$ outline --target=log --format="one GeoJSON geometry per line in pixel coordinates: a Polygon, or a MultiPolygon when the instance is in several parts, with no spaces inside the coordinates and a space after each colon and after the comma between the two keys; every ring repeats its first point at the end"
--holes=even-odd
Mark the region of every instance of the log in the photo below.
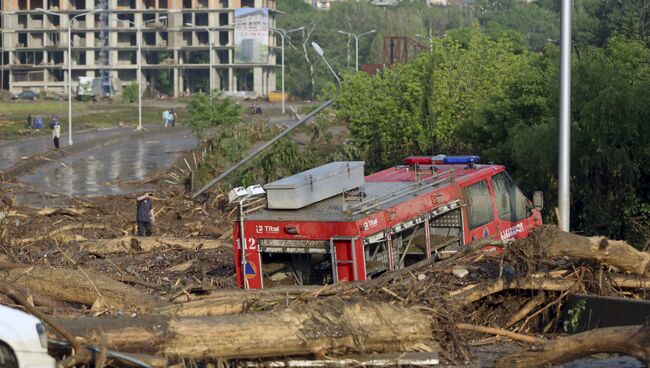
{"type": "Polygon", "coordinates": [[[610,240],[604,237],[586,237],[566,232],[561,231],[556,228],[547,226],[536,232],[535,239],[541,239],[541,245],[545,246],[550,256],[561,256],[579,258],[592,260],[615,267],[623,271],[629,272],[638,275],[645,275],[650,268],[650,253],[639,251],[627,243],[623,241],[610,240]],[[542,237],[536,236],[542,233],[542,237]]]}
{"type": "Polygon", "coordinates": [[[72,230],[97,229],[106,229],[106,225],[96,224],[91,224],[84,223],[80,224],[69,224],[61,227],[53,231],[46,235],[32,238],[14,239],[13,242],[18,245],[21,245],[41,241],[47,239],[55,239],[63,241],[61,242],[66,242],[70,240],[77,240],[77,238],[73,236],[67,236],[65,233],[72,230]]]}
{"type": "Polygon", "coordinates": [[[189,317],[212,316],[243,313],[255,306],[265,309],[277,306],[288,305],[297,299],[301,298],[303,294],[291,293],[262,293],[250,292],[246,293],[235,290],[228,293],[220,293],[207,298],[202,298],[188,301],[163,307],[156,310],[158,314],[189,317]]]}
{"type": "Polygon", "coordinates": [[[490,327],[474,325],[465,323],[456,323],[455,326],[460,329],[469,330],[489,334],[506,337],[516,341],[520,341],[525,342],[531,344],[540,344],[544,342],[544,340],[533,336],[525,335],[518,333],[499,328],[490,327]]]}
{"type": "Polygon", "coordinates": [[[145,253],[162,248],[171,248],[197,250],[200,249],[214,249],[222,247],[227,248],[233,247],[230,242],[211,239],[199,239],[191,238],[185,239],[165,237],[131,237],[130,236],[112,239],[98,239],[81,242],[81,249],[91,254],[100,255],[105,255],[119,253],[145,253]]]}
{"type": "Polygon", "coordinates": [[[563,279],[539,277],[541,275],[533,275],[533,276],[511,279],[501,278],[467,286],[459,290],[450,292],[445,298],[447,301],[456,303],[461,306],[470,304],[492,294],[510,289],[533,290],[558,291],[565,291],[574,288],[578,285],[578,280],[567,278],[563,279]]]}
{"type": "Polygon", "coordinates": [[[630,326],[602,328],[564,337],[560,337],[555,340],[540,346],[536,346],[534,350],[527,350],[513,353],[506,356],[497,361],[496,367],[540,367],[552,364],[561,364],[598,353],[617,353],[631,356],[648,365],[650,364],[650,324],[630,326]]]}
{"type": "Polygon", "coordinates": [[[39,266],[28,266],[24,268],[19,268],[0,270],[0,282],[18,285],[27,289],[34,293],[65,302],[77,303],[91,306],[99,300],[102,306],[114,311],[137,312],[149,311],[164,306],[166,302],[143,293],[139,290],[114,280],[95,271],[85,273],[78,269],[58,268],[39,266]]]}
{"type": "Polygon", "coordinates": [[[545,297],[543,293],[528,300],[522,307],[519,311],[512,316],[510,318],[507,322],[504,327],[508,328],[510,327],[525,317],[534,309],[541,304],[545,303],[545,297]]]}
{"type": "Polygon", "coordinates": [[[360,299],[349,301],[333,297],[303,305],[299,305],[269,313],[259,313],[205,317],[185,317],[85,318],[60,322],[67,329],[80,336],[85,336],[88,343],[97,343],[102,336],[109,345],[109,349],[124,351],[147,351],[177,358],[194,359],[227,359],[337,353],[360,353],[429,350],[436,346],[432,339],[429,317],[421,312],[385,303],[360,299]]]}

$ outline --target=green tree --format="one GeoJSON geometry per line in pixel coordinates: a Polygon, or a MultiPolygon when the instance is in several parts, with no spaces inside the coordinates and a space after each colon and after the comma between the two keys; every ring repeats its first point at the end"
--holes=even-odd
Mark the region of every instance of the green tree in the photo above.
{"type": "Polygon", "coordinates": [[[244,112],[243,108],[230,97],[223,97],[220,92],[213,92],[210,94],[196,94],[187,104],[189,113],[188,126],[197,136],[201,137],[206,129],[219,127],[223,130],[233,130],[234,126],[240,121],[244,112]]]}
{"type": "Polygon", "coordinates": [[[516,53],[509,38],[494,40],[483,34],[476,26],[465,31],[466,42],[464,46],[452,36],[441,40],[436,40],[433,57],[435,61],[432,72],[428,76],[426,82],[430,91],[425,102],[429,107],[430,132],[438,151],[453,153],[465,153],[472,149],[472,144],[459,133],[472,126],[480,106],[491,97],[501,95],[505,89],[526,64],[529,58],[526,53],[520,54],[516,53]]]}
{"type": "Polygon", "coordinates": [[[538,6],[534,4],[517,4],[507,9],[502,11],[488,13],[482,20],[486,26],[486,30],[495,38],[499,38],[506,31],[510,38],[515,38],[518,32],[531,50],[543,48],[550,38],[550,40],[555,40],[559,39],[559,15],[552,11],[538,6]],[[509,30],[515,31],[516,33],[507,32],[509,30]]]}
{"type": "MultiPolygon", "coordinates": [[[[650,86],[650,69],[644,61],[650,57],[650,51],[640,42],[612,37],[607,48],[587,47],[573,62],[571,169],[572,204],[571,227],[592,234],[602,234],[627,240],[638,245],[645,245],[650,227],[650,190],[647,183],[650,178],[650,171],[645,164],[650,156],[650,149],[647,144],[650,139],[650,130],[648,126],[650,99],[646,92],[650,86]]],[[[550,194],[547,202],[550,209],[556,207],[558,146],[558,71],[559,53],[556,47],[549,47],[544,53],[536,56],[531,63],[508,87],[502,96],[495,96],[482,106],[475,128],[483,128],[478,132],[471,130],[463,132],[488,159],[506,164],[526,193],[538,188],[550,194]]],[[[553,219],[553,211],[548,211],[547,221],[553,219]]]]}
{"type": "Polygon", "coordinates": [[[137,83],[134,81],[128,85],[123,88],[122,94],[121,98],[123,102],[133,103],[138,97],[138,87],[137,83]]]}

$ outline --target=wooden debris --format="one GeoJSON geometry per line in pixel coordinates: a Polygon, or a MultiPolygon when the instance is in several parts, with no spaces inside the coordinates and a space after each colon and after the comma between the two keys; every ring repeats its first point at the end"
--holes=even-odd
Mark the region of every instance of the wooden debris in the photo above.
{"type": "Polygon", "coordinates": [[[335,351],[357,353],[407,351],[430,351],[437,346],[432,340],[428,318],[425,314],[406,308],[385,303],[362,300],[345,301],[339,298],[328,298],[305,305],[300,305],[274,312],[196,318],[178,317],[172,319],[159,317],[113,318],[86,318],[70,321],[59,321],[68,329],[79,335],[86,336],[88,343],[97,343],[101,332],[109,344],[109,348],[127,352],[134,349],[141,351],[151,351],[177,358],[201,359],[218,358],[225,359],[315,354],[324,355],[335,351]]]}
{"type": "Polygon", "coordinates": [[[38,215],[47,216],[59,215],[76,216],[81,215],[87,212],[88,210],[84,208],[79,209],[73,208],[45,208],[37,212],[38,215]]]}
{"type": "Polygon", "coordinates": [[[214,249],[222,247],[228,248],[232,246],[229,242],[210,239],[195,239],[191,238],[185,239],[162,237],[131,237],[130,236],[112,239],[99,239],[86,241],[81,243],[82,249],[91,254],[104,255],[119,253],[137,253],[150,252],[156,249],[167,249],[171,248],[196,250],[201,249],[214,249]]]}
{"type": "Polygon", "coordinates": [[[499,328],[480,326],[464,323],[456,323],[455,326],[461,329],[475,331],[479,332],[484,333],[507,337],[513,340],[525,342],[531,344],[540,344],[544,343],[544,340],[536,337],[525,335],[499,328]]]}
{"type": "Polygon", "coordinates": [[[31,291],[60,301],[76,303],[91,306],[101,299],[103,305],[113,311],[142,312],[163,306],[167,302],[142,293],[138,290],[96,272],[89,274],[74,269],[37,266],[27,266],[29,267],[0,270],[0,281],[21,286],[31,291]]]}
{"type": "Polygon", "coordinates": [[[496,367],[540,367],[550,365],[560,364],[598,353],[618,353],[631,356],[638,359],[646,365],[650,365],[650,324],[632,326],[601,328],[569,336],[561,337],[540,346],[536,346],[534,350],[525,350],[508,355],[498,360],[496,367]]]}

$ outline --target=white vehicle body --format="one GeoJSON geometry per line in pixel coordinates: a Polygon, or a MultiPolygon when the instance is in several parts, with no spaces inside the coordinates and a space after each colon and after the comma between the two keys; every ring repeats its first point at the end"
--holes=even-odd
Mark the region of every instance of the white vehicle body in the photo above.
{"type": "Polygon", "coordinates": [[[30,315],[19,310],[0,305],[0,367],[37,368],[50,368],[55,367],[55,359],[48,355],[47,346],[47,338],[44,326],[40,320],[30,315]]]}

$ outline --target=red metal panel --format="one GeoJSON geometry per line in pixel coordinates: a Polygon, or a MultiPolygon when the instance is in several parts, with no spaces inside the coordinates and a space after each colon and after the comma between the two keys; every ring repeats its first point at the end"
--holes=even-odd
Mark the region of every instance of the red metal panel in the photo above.
{"type": "Polygon", "coordinates": [[[430,235],[429,218],[427,217],[424,222],[425,235],[426,253],[427,259],[431,258],[431,254],[430,235]]]}
{"type": "Polygon", "coordinates": [[[242,264],[242,252],[239,243],[240,236],[238,223],[235,221],[233,229],[233,238],[235,246],[234,258],[237,277],[237,283],[240,288],[244,288],[259,289],[263,287],[261,258],[259,252],[258,243],[258,239],[253,237],[249,237],[246,228],[244,231],[246,238],[246,264],[242,264]]]}
{"type": "Polygon", "coordinates": [[[357,280],[353,272],[354,268],[352,262],[353,261],[352,248],[355,242],[353,240],[344,240],[334,240],[334,246],[336,247],[337,265],[338,281],[352,281],[357,280]]]}
{"type": "Polygon", "coordinates": [[[392,239],[392,235],[389,233],[387,237],[387,243],[389,262],[389,270],[392,271],[394,270],[394,259],[393,254],[392,239]]]}

